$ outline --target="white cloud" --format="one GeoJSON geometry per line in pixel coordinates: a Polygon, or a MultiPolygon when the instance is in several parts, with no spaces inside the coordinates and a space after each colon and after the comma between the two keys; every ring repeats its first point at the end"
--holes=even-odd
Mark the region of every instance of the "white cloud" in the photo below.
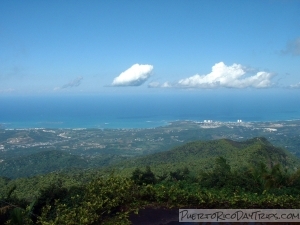
{"type": "Polygon", "coordinates": [[[227,66],[222,62],[215,64],[212,68],[212,72],[206,75],[199,75],[197,74],[191,77],[183,79],[178,82],[177,86],[185,88],[216,88],[220,87],[233,88],[245,88],[249,87],[258,88],[264,88],[272,86],[271,79],[274,75],[265,71],[257,72],[254,76],[245,77],[246,72],[240,64],[234,64],[231,66],[227,66]]]}
{"type": "Polygon", "coordinates": [[[161,87],[166,88],[172,87],[172,85],[168,82],[164,82],[161,86],[161,87]]]}
{"type": "Polygon", "coordinates": [[[159,82],[152,82],[148,84],[148,87],[151,88],[156,88],[161,87],[161,86],[159,82]]]}
{"type": "Polygon", "coordinates": [[[300,81],[299,83],[292,85],[289,86],[289,88],[298,89],[300,89],[300,81]]]}
{"type": "Polygon", "coordinates": [[[151,75],[151,71],[153,70],[153,66],[151,65],[145,65],[135,64],[128,69],[120,74],[118,77],[114,78],[113,83],[112,81],[112,86],[139,86],[143,84],[151,75]]]}
{"type": "Polygon", "coordinates": [[[288,42],[285,49],[281,51],[281,53],[286,54],[291,54],[295,56],[300,56],[300,37],[292,41],[288,42]]]}
{"type": "Polygon", "coordinates": [[[173,86],[168,82],[165,82],[162,84],[158,82],[152,82],[148,84],[148,87],[151,88],[169,88],[173,86]]]}

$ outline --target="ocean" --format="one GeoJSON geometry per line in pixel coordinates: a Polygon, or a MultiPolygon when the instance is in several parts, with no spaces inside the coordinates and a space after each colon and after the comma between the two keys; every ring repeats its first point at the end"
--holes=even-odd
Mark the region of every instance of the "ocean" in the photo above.
{"type": "Polygon", "coordinates": [[[233,122],[240,119],[246,122],[250,122],[290,120],[300,120],[300,96],[299,91],[288,91],[274,92],[276,91],[252,91],[211,91],[158,94],[134,94],[72,95],[38,96],[0,96],[0,128],[12,129],[21,128],[98,128],[102,129],[109,128],[148,128],[162,126],[166,125],[170,122],[178,120],[189,120],[198,121],[209,120],[225,122],[233,122]]]}

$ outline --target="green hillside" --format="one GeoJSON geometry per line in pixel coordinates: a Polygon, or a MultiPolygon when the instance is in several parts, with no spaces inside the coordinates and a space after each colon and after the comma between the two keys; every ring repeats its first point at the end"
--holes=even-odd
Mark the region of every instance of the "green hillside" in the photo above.
{"type": "Polygon", "coordinates": [[[125,158],[125,157],[114,155],[104,154],[92,157],[73,155],[69,153],[63,151],[55,150],[45,151],[17,158],[4,161],[0,163],[0,176],[12,178],[26,177],[49,173],[51,172],[63,170],[69,170],[75,168],[80,169],[93,168],[97,168],[104,167],[117,162],[125,158]]]}
{"type": "Polygon", "coordinates": [[[88,160],[82,157],[68,154],[58,151],[45,152],[11,162],[8,166],[20,165],[14,171],[24,170],[36,172],[39,168],[59,171],[27,178],[10,179],[0,176],[0,224],[49,225],[67,225],[74,224],[94,225],[131,224],[129,216],[143,208],[178,208],[229,208],[233,209],[252,208],[256,209],[265,208],[279,208],[296,209],[300,207],[300,168],[299,159],[285,150],[274,146],[263,138],[254,138],[246,141],[238,142],[226,139],[205,142],[199,141],[188,143],[165,152],[118,162],[121,158],[110,156],[105,167],[105,157],[88,160]],[[84,168],[91,165],[96,166],[102,165],[102,168],[84,168]],[[108,164],[113,162],[117,162],[113,165],[108,164]]]}
{"type": "Polygon", "coordinates": [[[62,151],[57,150],[45,151],[4,161],[0,163],[0,176],[12,178],[28,177],[58,171],[76,169],[84,169],[93,168],[97,170],[104,168],[111,170],[117,170],[124,175],[129,174],[137,167],[141,167],[150,166],[154,171],[159,173],[168,171],[172,171],[178,168],[186,167],[191,171],[197,173],[204,170],[212,169],[215,158],[221,156],[225,158],[233,170],[237,168],[246,168],[250,165],[256,164],[262,162],[266,164],[269,168],[273,165],[280,163],[282,165],[292,170],[300,168],[300,160],[295,156],[283,149],[274,146],[264,138],[254,138],[249,140],[240,142],[224,139],[209,141],[197,141],[188,143],[174,148],[170,150],[141,157],[137,157],[129,159],[123,156],[104,154],[91,157],[75,155],[62,151]]]}
{"type": "Polygon", "coordinates": [[[249,140],[240,142],[224,139],[209,141],[197,141],[188,143],[165,152],[162,152],[142,157],[131,159],[121,163],[113,167],[117,168],[125,173],[134,169],[132,168],[150,166],[156,173],[172,171],[177,168],[187,167],[190,171],[197,172],[205,170],[209,170],[213,168],[213,163],[217,157],[221,156],[225,158],[233,170],[244,168],[256,165],[262,162],[270,168],[276,164],[280,164],[292,171],[294,171],[298,168],[300,168],[300,160],[295,156],[284,149],[280,148],[274,146],[264,138],[254,138],[249,140]]]}

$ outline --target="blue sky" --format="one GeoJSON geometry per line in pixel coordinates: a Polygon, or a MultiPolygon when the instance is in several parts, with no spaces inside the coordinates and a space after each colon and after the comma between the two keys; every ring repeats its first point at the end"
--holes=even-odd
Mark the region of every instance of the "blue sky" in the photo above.
{"type": "Polygon", "coordinates": [[[266,0],[230,0],[226,1],[216,0],[191,0],[139,1],[135,0],[125,1],[60,1],[56,0],[46,1],[30,0],[26,1],[4,0],[0,2],[0,95],[15,94],[106,93],[145,93],[198,91],[209,90],[256,90],[260,89],[275,90],[300,89],[300,1],[266,0]]]}

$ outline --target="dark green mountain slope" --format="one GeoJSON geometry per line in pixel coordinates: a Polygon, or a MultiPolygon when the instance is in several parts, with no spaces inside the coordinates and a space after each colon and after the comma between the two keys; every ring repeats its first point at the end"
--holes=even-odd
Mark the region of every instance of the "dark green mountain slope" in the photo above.
{"type": "MultiPolygon", "coordinates": [[[[15,193],[19,196],[29,198],[38,193],[38,189],[46,186],[52,183],[62,182],[62,186],[69,187],[76,185],[81,185],[97,177],[108,175],[112,172],[118,175],[130,177],[133,171],[138,167],[144,169],[147,165],[151,166],[151,170],[157,175],[168,174],[173,171],[187,167],[191,173],[197,176],[205,170],[212,170],[219,155],[224,157],[233,170],[241,170],[262,162],[266,164],[270,167],[277,163],[289,168],[294,173],[296,168],[300,168],[300,160],[289,152],[283,149],[275,147],[263,138],[255,138],[246,141],[240,142],[224,139],[209,141],[199,141],[188,143],[165,152],[158,153],[144,157],[122,160],[123,158],[116,156],[100,156],[96,158],[86,158],[59,151],[55,151],[43,152],[14,160],[3,162],[0,165],[0,176],[4,176],[13,178],[38,175],[30,178],[21,178],[12,180],[0,179],[0,185],[10,187],[17,186],[15,193]],[[32,193],[33,188],[36,192],[32,193]],[[44,173],[46,175],[39,175],[44,173]]],[[[3,189],[5,193],[8,191],[3,189]]]]}
{"type": "Polygon", "coordinates": [[[108,173],[106,169],[79,169],[91,164],[87,159],[60,152],[53,151],[36,156],[35,161],[31,158],[25,158],[14,161],[15,171],[35,168],[39,165],[46,169],[46,164],[50,168],[66,168],[59,172],[55,172],[28,178],[20,178],[11,180],[0,177],[0,224],[66,224],[131,224],[126,218],[132,212],[144,208],[234,208],[238,209],[247,208],[261,209],[268,208],[281,209],[279,208],[296,209],[300,207],[300,169],[294,171],[299,165],[299,159],[284,150],[273,146],[265,138],[255,138],[244,142],[237,142],[225,139],[215,141],[199,142],[192,142],[162,153],[154,154],[150,156],[123,161],[108,169],[114,169],[114,173],[108,173]],[[26,163],[21,160],[31,160],[29,168],[25,167],[26,163]],[[141,169],[135,167],[143,167],[147,165],[152,166],[141,169]],[[77,169],[70,169],[77,164],[77,169]],[[288,172],[285,167],[291,168],[288,172]],[[11,222],[5,223],[10,218],[11,222]]]}
{"type": "Polygon", "coordinates": [[[187,167],[192,171],[200,171],[213,168],[212,167],[216,157],[221,156],[225,158],[233,170],[255,165],[261,162],[265,163],[269,167],[279,163],[291,170],[294,170],[300,167],[300,160],[295,156],[283,149],[274,146],[264,138],[254,138],[249,140],[241,142],[231,141],[233,140],[224,139],[209,141],[199,141],[188,143],[165,152],[162,152],[139,158],[135,158],[118,164],[117,168],[121,169],[125,171],[132,168],[150,166],[157,172],[161,172],[173,170],[179,167],[187,167]]]}
{"type": "Polygon", "coordinates": [[[292,170],[296,168],[300,168],[300,160],[289,152],[283,149],[275,147],[264,138],[254,138],[246,141],[240,142],[224,139],[209,141],[201,141],[191,142],[167,151],[154,154],[138,158],[133,158],[125,160],[125,157],[104,154],[96,157],[87,157],[69,154],[63,151],[54,150],[41,152],[11,160],[4,161],[0,163],[0,176],[14,178],[32,176],[49,173],[56,171],[69,170],[75,168],[80,169],[95,168],[96,171],[100,168],[105,168],[117,170],[121,173],[128,174],[136,167],[144,167],[149,165],[156,172],[164,172],[173,171],[179,168],[188,167],[191,171],[198,172],[203,170],[212,169],[216,157],[220,156],[224,157],[231,166],[233,170],[239,168],[247,167],[258,163],[263,162],[270,167],[275,164],[279,163],[287,167],[292,170]]]}
{"type": "Polygon", "coordinates": [[[14,178],[32,176],[49,173],[60,170],[75,168],[89,168],[102,167],[107,166],[114,162],[117,162],[124,158],[124,157],[113,155],[101,155],[92,158],[88,157],[83,157],[76,155],[57,150],[52,150],[50,151],[45,151],[5,161],[0,163],[0,175],[5,177],[14,178]]]}

